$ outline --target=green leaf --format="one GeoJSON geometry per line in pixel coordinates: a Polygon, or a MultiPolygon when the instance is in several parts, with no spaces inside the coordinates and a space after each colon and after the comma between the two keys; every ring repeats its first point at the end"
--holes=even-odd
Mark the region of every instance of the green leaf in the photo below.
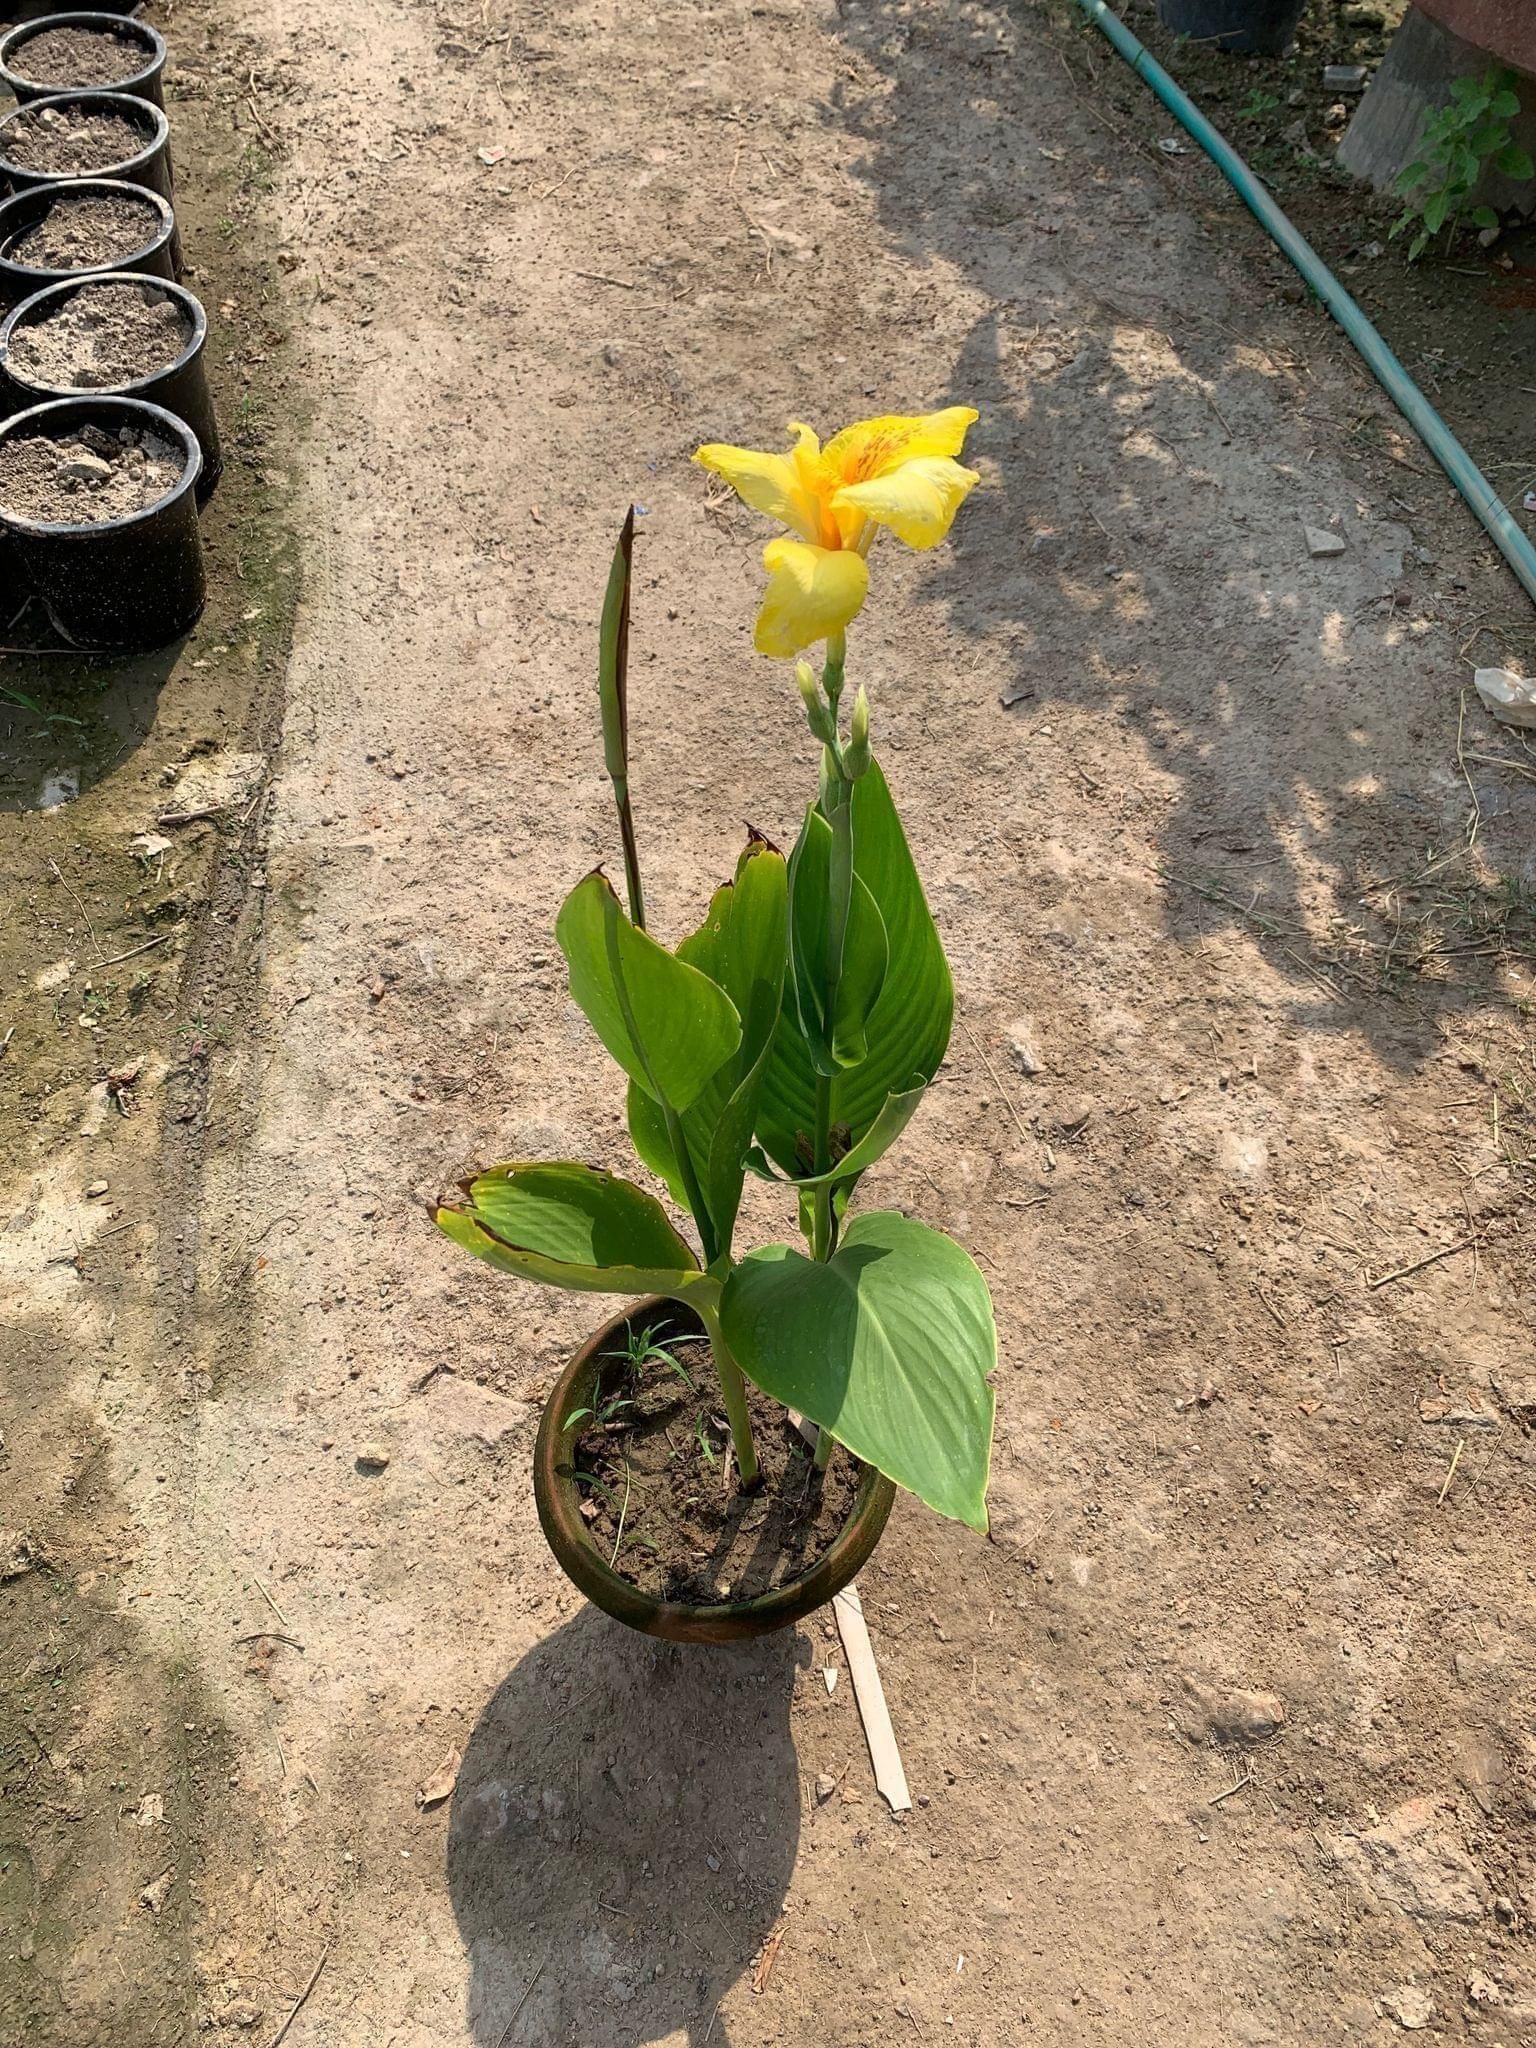
{"type": "Polygon", "coordinates": [[[606,772],[617,787],[628,786],[627,665],[630,613],[630,587],[635,514],[630,506],[613,557],[601,615],[599,643],[599,692],[606,772]]]}
{"type": "Polygon", "coordinates": [[[1427,246],[1430,238],[1426,231],[1421,230],[1413,239],[1409,246],[1407,253],[1407,258],[1410,263],[1417,261],[1427,246]]]}
{"type": "Polygon", "coordinates": [[[1507,126],[1503,121],[1495,120],[1486,121],[1468,137],[1467,148],[1475,161],[1488,156],[1504,146],[1509,140],[1507,126]]]}
{"type": "Polygon", "coordinates": [[[597,1168],[573,1162],[511,1162],[486,1170],[465,1185],[468,1206],[437,1206],[433,1218],[443,1233],[477,1256],[519,1276],[576,1291],[631,1294],[674,1293],[698,1273],[696,1257],[653,1197],[629,1182],[597,1168]]]}
{"type": "MultiPolygon", "coordinates": [[[[859,1064],[840,1070],[832,1079],[832,1122],[846,1126],[855,1146],[881,1115],[890,1096],[909,1094],[932,1079],[945,1053],[952,1021],[953,993],[948,967],[890,793],[878,764],[874,764],[855,784],[852,797],[855,874],[870,891],[886,929],[889,957],[885,979],[865,1027],[867,1055],[859,1064]]],[[[814,1130],[816,1071],[791,1004],[787,998],[763,1080],[755,1132],[765,1152],[786,1174],[798,1178],[806,1169],[796,1141],[814,1130]]]]}
{"type": "MultiPolygon", "coordinates": [[[[825,1185],[834,1186],[856,1179],[879,1159],[906,1127],[922,1102],[927,1085],[921,1076],[913,1076],[914,1085],[910,1090],[888,1096],[880,1112],[860,1139],[824,1174],[809,1174],[794,1182],[803,1192],[825,1185]]],[[[776,1182],[782,1181],[761,1151],[755,1148],[746,1163],[761,1177],[776,1182]]]]}
{"type": "MultiPolygon", "coordinates": [[[[721,1246],[728,1248],[738,1210],[759,1087],[781,1004],[787,952],[787,875],[785,859],[768,841],[754,835],[738,862],[735,879],[716,892],[703,926],[678,946],[678,958],[709,976],[729,996],[741,1019],[740,1045],[709,1079],[680,1121],[721,1246]]],[[[642,1088],[631,1083],[627,1108],[631,1135],[640,1158],[666,1181],[676,1200],[686,1202],[686,1192],[663,1114],[642,1088]]]]}
{"type": "Polygon", "coordinates": [[[1501,224],[1501,218],[1497,210],[1490,206],[1484,205],[1475,208],[1470,216],[1472,223],[1480,229],[1497,230],[1501,224]]]}
{"type": "Polygon", "coordinates": [[[572,995],[619,1066],[649,1095],[682,1111],[741,1042],[741,1022],[734,1004],[715,982],[662,947],[629,921],[605,875],[595,870],[571,891],[556,920],[556,939],[569,964],[572,995]]]}
{"type": "Polygon", "coordinates": [[[1505,177],[1518,182],[1523,182],[1536,176],[1536,166],[1529,152],[1518,146],[1511,146],[1500,151],[1495,160],[1495,167],[1505,177]]]}
{"type": "Polygon", "coordinates": [[[1430,166],[1422,160],[1410,164],[1399,175],[1396,181],[1397,190],[1406,194],[1414,186],[1422,182],[1431,175],[1430,166]]]}
{"type": "Polygon", "coordinates": [[[1508,121],[1518,116],[1521,110],[1520,101],[1516,93],[1512,90],[1505,88],[1495,93],[1489,102],[1489,112],[1503,120],[1508,121]]]}
{"type": "Polygon", "coordinates": [[[719,1310],[726,1341],[744,1371],[771,1397],[808,1415],[854,1452],[939,1511],[984,1532],[994,1401],[988,1377],[996,1365],[996,1336],[987,1284],[964,1250],[943,1234],[894,1213],[875,1212],[855,1218],[830,1262],[820,1265],[785,1245],[752,1252],[729,1276],[719,1310]]]}
{"type": "Polygon", "coordinates": [[[1423,218],[1425,230],[1431,236],[1438,232],[1445,222],[1449,209],[1449,195],[1442,190],[1431,196],[1423,208],[1423,218]]]}
{"type": "Polygon", "coordinates": [[[790,968],[793,1002],[814,1068],[827,1076],[862,1060],[867,1054],[866,1025],[887,974],[889,948],[883,920],[868,887],[858,874],[855,836],[855,868],[835,1006],[828,1012],[827,936],[833,829],[815,805],[809,807],[789,864],[790,920],[790,968]]]}

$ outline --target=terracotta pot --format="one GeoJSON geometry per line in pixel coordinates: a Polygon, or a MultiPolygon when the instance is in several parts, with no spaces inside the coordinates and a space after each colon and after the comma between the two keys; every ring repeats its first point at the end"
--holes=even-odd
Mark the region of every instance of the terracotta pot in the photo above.
{"type": "Polygon", "coordinates": [[[879,1542],[896,1496],[894,1483],[871,1467],[864,1467],[852,1513],[828,1549],[802,1575],[748,1602],[692,1605],[665,1601],[643,1592],[610,1567],[594,1547],[580,1509],[582,1494],[575,1478],[573,1433],[562,1427],[571,1410],[591,1406],[602,1368],[613,1352],[622,1350],[629,1325],[651,1326],[669,1337],[702,1335],[702,1326],[691,1310],[669,1299],[654,1298],[639,1303],[595,1333],[577,1352],[552,1389],[542,1414],[534,1451],[534,1486],[539,1518],[549,1544],[568,1577],[595,1605],[634,1630],[673,1641],[715,1643],[743,1642],[790,1626],[832,1599],[863,1567],[879,1542]]]}

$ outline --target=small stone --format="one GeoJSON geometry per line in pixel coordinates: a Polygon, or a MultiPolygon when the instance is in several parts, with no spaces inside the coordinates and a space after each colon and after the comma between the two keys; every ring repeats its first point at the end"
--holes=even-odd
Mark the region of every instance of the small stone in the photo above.
{"type": "Polygon", "coordinates": [[[1369,74],[1366,65],[1332,64],[1324,67],[1323,84],[1326,91],[1356,93],[1363,91],[1369,74]]]}
{"type": "Polygon", "coordinates": [[[106,1195],[109,1191],[109,1184],[105,1179],[94,1181],[86,1186],[84,1192],[87,1199],[98,1199],[106,1195]]]}
{"type": "Polygon", "coordinates": [[[111,465],[100,457],[82,449],[76,451],[59,464],[58,476],[64,482],[98,484],[111,479],[113,473],[111,465]]]}
{"type": "Polygon", "coordinates": [[[1513,1901],[1508,1895],[1501,1894],[1496,1896],[1494,1903],[1495,1918],[1504,1926],[1512,1928],[1518,1926],[1519,1916],[1513,1901]]]}
{"type": "Polygon", "coordinates": [[[167,1869],[142,1890],[139,1896],[141,1905],[148,1909],[153,1915],[158,1916],[165,1904],[174,1880],[174,1869],[167,1869]]]}
{"type": "Polygon", "coordinates": [[[377,1445],[370,1445],[362,1448],[357,1454],[355,1461],[355,1469],[364,1474],[381,1474],[391,1463],[391,1454],[388,1449],[377,1445]]]}
{"type": "Polygon", "coordinates": [[[1391,1988],[1378,1995],[1376,2003],[1379,2012],[1395,2021],[1406,2030],[1422,2029],[1430,2024],[1435,2014],[1434,2002],[1423,1988],[1410,1983],[1391,1988]]]}
{"type": "Polygon", "coordinates": [[[712,1853],[706,1856],[706,1863],[708,1868],[713,1872],[718,1873],[721,1867],[720,1859],[712,1853]]]}
{"type": "Polygon", "coordinates": [[[1181,1681],[1185,1699],[1180,1718],[1186,1738],[1196,1741],[1214,1740],[1219,1743],[1254,1743],[1270,1739],[1283,1728],[1285,1721],[1285,1704],[1273,1693],[1235,1688],[1220,1689],[1186,1673],[1181,1681]]]}
{"type": "Polygon", "coordinates": [[[1345,552],[1346,544],[1342,536],[1325,529],[1308,526],[1303,527],[1309,554],[1315,559],[1339,556],[1345,552]]]}
{"type": "Polygon", "coordinates": [[[815,1793],[818,1804],[823,1804],[832,1797],[836,1790],[837,1780],[830,1774],[824,1772],[818,1775],[815,1784],[815,1793]]]}
{"type": "Polygon", "coordinates": [[[1357,29],[1381,31],[1387,27],[1387,16],[1383,7],[1374,0],[1353,0],[1343,7],[1341,17],[1345,25],[1357,29]]]}
{"type": "Polygon", "coordinates": [[[1042,1064],[1034,1034],[1027,1020],[1020,1019],[1015,1021],[1008,1029],[1008,1045],[1010,1059],[1019,1072],[1027,1076],[1033,1076],[1042,1071],[1042,1064]]]}
{"type": "Polygon", "coordinates": [[[1467,1995],[1470,2002],[1478,2006],[1495,2005],[1501,2002],[1501,1993],[1491,1978],[1482,1971],[1474,1969],[1470,1973],[1467,1983],[1467,1995]]]}

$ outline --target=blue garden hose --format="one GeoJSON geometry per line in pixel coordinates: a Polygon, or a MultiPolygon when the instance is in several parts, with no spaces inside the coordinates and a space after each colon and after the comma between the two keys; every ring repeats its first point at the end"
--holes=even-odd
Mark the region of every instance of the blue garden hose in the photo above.
{"type": "Polygon", "coordinates": [[[1536,549],[1470,456],[1402,366],[1373,324],[1239,155],[1103,0],[1077,0],[1078,5],[1207,155],[1342,328],[1377,379],[1479,519],[1530,597],[1536,602],[1536,549]]]}

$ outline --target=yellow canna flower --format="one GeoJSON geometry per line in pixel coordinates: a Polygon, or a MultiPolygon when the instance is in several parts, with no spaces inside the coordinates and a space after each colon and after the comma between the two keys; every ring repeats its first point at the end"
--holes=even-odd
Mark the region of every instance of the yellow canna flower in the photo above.
{"type": "Polygon", "coordinates": [[[763,549],[768,584],[753,638],[760,653],[789,659],[816,642],[841,634],[859,612],[868,589],[867,550],[882,526],[915,550],[931,549],[947,535],[961,502],[980,479],[956,460],[977,414],[973,408],[957,406],[924,416],[885,416],[847,427],[823,447],[811,427],[791,422],[796,444],[786,453],[759,452],[715,443],[697,449],[694,459],[727,482],[748,505],[789,529],[763,549]]]}

